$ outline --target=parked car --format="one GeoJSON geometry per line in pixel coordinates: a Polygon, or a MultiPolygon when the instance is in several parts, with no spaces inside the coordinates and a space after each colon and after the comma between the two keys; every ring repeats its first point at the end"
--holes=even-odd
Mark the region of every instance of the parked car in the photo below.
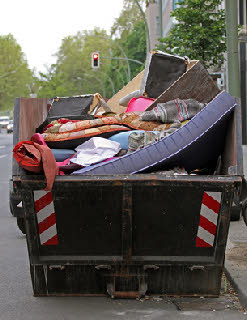
{"type": "Polygon", "coordinates": [[[8,126],[10,119],[9,121],[9,116],[0,116],[0,128],[7,128],[7,124],[8,126]]]}
{"type": "Polygon", "coordinates": [[[12,133],[13,131],[13,120],[9,120],[9,124],[7,126],[7,133],[12,133]]]}

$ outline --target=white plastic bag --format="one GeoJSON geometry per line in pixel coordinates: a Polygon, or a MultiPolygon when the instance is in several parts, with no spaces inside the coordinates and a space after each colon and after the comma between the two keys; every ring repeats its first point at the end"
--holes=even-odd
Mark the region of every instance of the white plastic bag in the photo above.
{"type": "Polygon", "coordinates": [[[77,152],[76,157],[73,158],[69,161],[83,166],[90,166],[90,165],[107,159],[112,157],[118,153],[121,149],[120,143],[112,141],[109,140],[104,138],[98,137],[94,137],[80,145],[75,149],[77,152]]]}

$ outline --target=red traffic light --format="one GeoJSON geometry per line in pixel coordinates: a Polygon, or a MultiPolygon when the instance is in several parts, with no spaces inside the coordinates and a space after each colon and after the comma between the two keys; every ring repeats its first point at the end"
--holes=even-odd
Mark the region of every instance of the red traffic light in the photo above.
{"type": "Polygon", "coordinates": [[[92,68],[99,68],[99,53],[97,52],[93,52],[92,55],[92,68]]]}

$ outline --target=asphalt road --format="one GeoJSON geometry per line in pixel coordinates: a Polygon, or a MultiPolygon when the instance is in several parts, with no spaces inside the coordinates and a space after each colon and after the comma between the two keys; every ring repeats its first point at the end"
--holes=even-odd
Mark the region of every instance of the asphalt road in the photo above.
{"type": "Polygon", "coordinates": [[[93,297],[59,297],[35,298],[32,294],[32,288],[30,276],[27,250],[25,238],[16,226],[16,219],[12,217],[9,211],[8,198],[8,182],[11,168],[12,136],[1,132],[0,137],[0,243],[0,320],[39,320],[43,319],[50,320],[72,320],[76,319],[97,320],[129,319],[138,320],[146,319],[149,320],[160,320],[166,319],[173,320],[188,319],[192,320],[205,319],[222,319],[226,320],[243,319],[247,319],[247,315],[240,305],[237,296],[229,292],[229,287],[224,285],[227,283],[223,281],[224,287],[222,294],[219,298],[208,299],[202,298],[193,299],[183,298],[149,298],[137,301],[135,300],[112,300],[106,297],[97,298],[93,297]]]}

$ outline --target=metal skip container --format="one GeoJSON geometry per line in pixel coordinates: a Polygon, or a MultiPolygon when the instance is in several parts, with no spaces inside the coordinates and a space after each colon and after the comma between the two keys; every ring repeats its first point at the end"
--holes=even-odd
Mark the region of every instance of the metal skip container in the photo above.
{"type": "MultiPolygon", "coordinates": [[[[240,105],[236,105],[227,122],[225,139],[222,150],[220,171],[213,175],[186,175],[168,176],[157,173],[90,175],[77,176],[73,175],[57,176],[51,192],[43,191],[45,184],[44,176],[28,174],[13,161],[13,181],[22,195],[32,283],[35,296],[84,295],[108,295],[112,297],[135,298],[146,295],[215,296],[219,295],[233,197],[241,192],[242,178],[241,120],[240,105]]],[[[20,98],[15,101],[15,117],[14,138],[16,142],[30,138],[47,114],[47,99],[28,99],[20,98]]]]}

